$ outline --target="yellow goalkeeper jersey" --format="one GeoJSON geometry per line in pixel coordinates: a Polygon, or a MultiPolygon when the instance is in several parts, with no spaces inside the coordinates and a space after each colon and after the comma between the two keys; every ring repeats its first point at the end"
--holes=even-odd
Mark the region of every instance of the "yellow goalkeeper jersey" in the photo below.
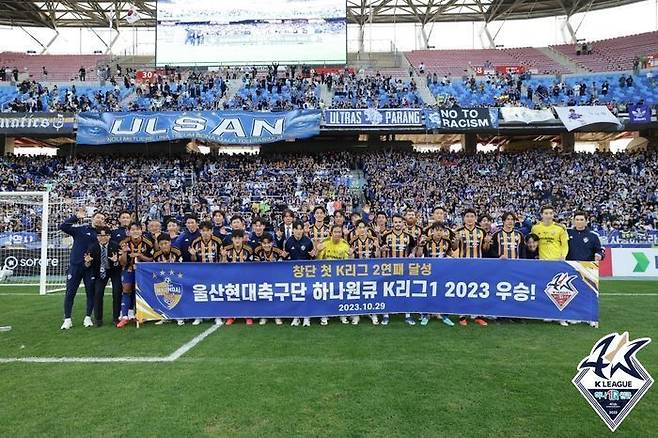
{"type": "Polygon", "coordinates": [[[539,246],[539,259],[548,260],[560,260],[566,257],[568,250],[568,234],[565,228],[555,223],[547,226],[540,222],[532,227],[531,233],[535,234],[540,237],[539,246]]]}
{"type": "Polygon", "coordinates": [[[330,259],[336,260],[349,258],[349,251],[350,247],[348,243],[343,239],[336,243],[330,238],[326,238],[322,243],[322,249],[318,255],[318,259],[330,259]]]}

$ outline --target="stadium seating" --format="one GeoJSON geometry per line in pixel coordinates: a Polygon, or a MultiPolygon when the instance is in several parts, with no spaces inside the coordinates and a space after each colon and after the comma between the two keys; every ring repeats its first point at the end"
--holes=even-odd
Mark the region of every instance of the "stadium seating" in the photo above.
{"type": "Polygon", "coordinates": [[[535,70],[539,74],[562,74],[571,73],[568,68],[565,67],[546,55],[536,48],[528,47],[523,48],[514,48],[504,49],[515,61],[514,65],[519,65],[525,67],[527,71],[531,71],[535,70]]]}
{"type": "Polygon", "coordinates": [[[48,73],[47,80],[52,81],[69,81],[77,78],[80,67],[84,65],[86,72],[87,80],[97,80],[96,69],[97,64],[102,63],[109,62],[110,57],[106,55],[30,55],[22,53],[10,52],[2,52],[0,55],[0,66],[12,69],[17,68],[21,74],[27,73],[32,80],[45,80],[41,68],[45,66],[48,73]]]}
{"type": "Polygon", "coordinates": [[[467,69],[471,66],[483,66],[489,63],[493,65],[516,65],[516,61],[510,54],[505,51],[492,49],[479,49],[477,50],[416,50],[405,54],[410,64],[417,68],[421,62],[424,63],[426,71],[443,75],[450,75],[456,77],[460,77],[468,74],[467,69]]]}
{"type": "Polygon", "coordinates": [[[589,55],[585,54],[577,55],[575,44],[550,46],[550,47],[568,57],[583,67],[593,72],[614,71],[618,71],[629,70],[633,68],[633,62],[634,58],[658,54],[658,32],[645,33],[628,36],[591,42],[593,52],[589,55]]]}

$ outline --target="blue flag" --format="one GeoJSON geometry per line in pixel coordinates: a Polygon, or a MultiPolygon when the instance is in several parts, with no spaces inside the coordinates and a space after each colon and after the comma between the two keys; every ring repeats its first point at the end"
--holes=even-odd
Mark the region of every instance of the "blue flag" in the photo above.
{"type": "Polygon", "coordinates": [[[259,144],[299,138],[308,138],[319,134],[320,130],[321,114],[320,110],[296,110],[284,112],[207,111],[201,112],[139,112],[103,113],[81,113],[78,117],[77,143],[88,145],[101,145],[115,143],[141,143],[166,141],[178,139],[203,139],[225,144],[259,144]]]}

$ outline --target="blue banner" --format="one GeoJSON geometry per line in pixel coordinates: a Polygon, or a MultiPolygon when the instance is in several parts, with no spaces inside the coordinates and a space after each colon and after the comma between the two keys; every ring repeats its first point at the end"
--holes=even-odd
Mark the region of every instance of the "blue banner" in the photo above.
{"type": "Polygon", "coordinates": [[[592,262],[572,262],[527,260],[406,258],[400,259],[289,261],[285,262],[225,264],[179,263],[175,264],[139,263],[136,270],[138,320],[227,317],[310,317],[413,312],[590,321],[598,321],[598,265],[592,262]]]}
{"type": "Polygon", "coordinates": [[[201,139],[226,144],[258,144],[316,136],[320,133],[321,112],[317,110],[296,110],[287,112],[208,111],[202,112],[130,112],[108,113],[81,113],[78,117],[77,143],[88,145],[101,145],[113,143],[140,143],[166,141],[178,139],[201,139]]]}
{"type": "Polygon", "coordinates": [[[0,235],[0,247],[13,246],[26,248],[40,247],[40,237],[37,233],[33,232],[2,232],[0,235]]]}
{"type": "Polygon", "coordinates": [[[418,127],[423,125],[421,109],[384,109],[369,108],[365,109],[332,109],[324,110],[323,115],[323,126],[332,127],[387,127],[398,126],[418,127]]]}
{"type": "Polygon", "coordinates": [[[649,105],[645,104],[629,104],[628,108],[630,123],[651,123],[651,109],[649,105]]]}
{"type": "Polygon", "coordinates": [[[72,134],[74,130],[75,117],[73,113],[51,112],[35,112],[31,113],[0,113],[0,134],[9,135],[50,134],[58,134],[65,135],[72,134]]]}
{"type": "Polygon", "coordinates": [[[499,125],[499,113],[498,108],[468,108],[455,107],[451,108],[424,109],[425,122],[427,129],[458,131],[466,131],[471,130],[475,131],[485,129],[497,129],[499,125]]]}

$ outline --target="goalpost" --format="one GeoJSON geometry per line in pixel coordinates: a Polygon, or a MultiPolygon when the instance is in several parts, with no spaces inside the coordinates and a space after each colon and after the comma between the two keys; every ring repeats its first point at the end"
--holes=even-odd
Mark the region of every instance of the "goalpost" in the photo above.
{"type": "Polygon", "coordinates": [[[72,242],[72,238],[59,230],[59,225],[68,217],[74,214],[77,208],[83,205],[82,200],[72,199],[58,199],[56,195],[48,191],[41,192],[0,192],[0,216],[3,220],[0,226],[0,287],[37,286],[40,294],[44,294],[65,290],[66,279],[72,242]]]}

